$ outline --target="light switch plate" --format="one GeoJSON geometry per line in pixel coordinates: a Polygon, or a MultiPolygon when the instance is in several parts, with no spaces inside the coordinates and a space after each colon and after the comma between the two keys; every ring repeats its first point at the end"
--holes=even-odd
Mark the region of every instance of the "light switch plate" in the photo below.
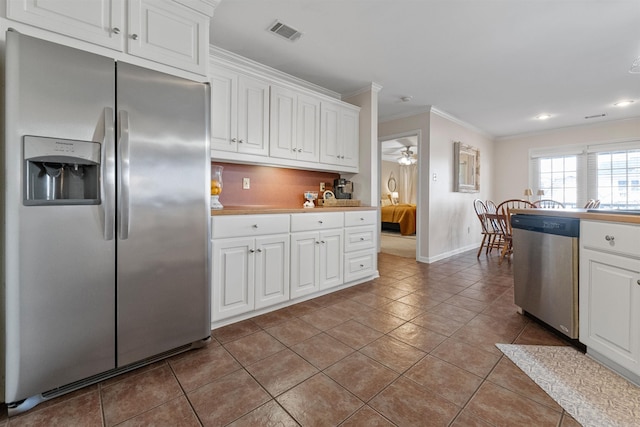
{"type": "Polygon", "coordinates": [[[250,178],[243,178],[242,184],[242,188],[245,189],[250,189],[250,178]]]}

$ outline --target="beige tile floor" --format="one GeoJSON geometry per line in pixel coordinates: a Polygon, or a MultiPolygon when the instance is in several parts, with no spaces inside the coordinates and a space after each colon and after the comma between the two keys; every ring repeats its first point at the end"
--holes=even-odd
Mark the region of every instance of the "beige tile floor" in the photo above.
{"type": "Polygon", "coordinates": [[[496,255],[475,257],[475,250],[428,265],[392,255],[379,255],[380,279],[212,331],[214,341],[206,348],[192,351],[89,387],[38,406],[31,411],[7,420],[5,407],[0,418],[0,426],[224,426],[564,426],[579,425],[497,349],[494,343],[512,343],[560,345],[564,342],[514,311],[511,265],[507,261],[499,266],[496,255]]]}

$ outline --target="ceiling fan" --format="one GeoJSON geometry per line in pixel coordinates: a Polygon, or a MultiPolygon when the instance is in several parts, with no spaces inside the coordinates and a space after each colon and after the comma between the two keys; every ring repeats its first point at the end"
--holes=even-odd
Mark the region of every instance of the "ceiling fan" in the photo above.
{"type": "Polygon", "coordinates": [[[401,156],[397,160],[400,165],[412,165],[416,163],[417,161],[412,150],[410,150],[410,147],[406,147],[405,149],[401,151],[401,156]]]}

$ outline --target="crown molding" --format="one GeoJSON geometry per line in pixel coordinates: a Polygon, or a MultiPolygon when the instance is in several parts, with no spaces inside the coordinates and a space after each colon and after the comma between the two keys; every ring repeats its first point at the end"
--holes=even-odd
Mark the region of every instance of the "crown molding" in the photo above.
{"type": "Polygon", "coordinates": [[[610,120],[606,120],[592,123],[572,125],[537,131],[528,132],[510,135],[502,136],[495,138],[496,141],[525,138],[536,136],[545,135],[572,129],[595,127],[610,125],[619,122],[639,120],[640,116],[632,117],[610,120]]]}
{"type": "Polygon", "coordinates": [[[371,82],[371,84],[355,91],[350,93],[344,94],[341,97],[342,100],[357,96],[361,94],[370,92],[377,93],[381,91],[382,87],[383,86],[379,84],[374,82],[371,82]]]}
{"type": "Polygon", "coordinates": [[[379,123],[383,123],[388,122],[394,120],[402,119],[426,113],[430,113],[433,107],[430,106],[426,106],[419,109],[413,110],[407,112],[379,117],[379,123]]]}
{"type": "Polygon", "coordinates": [[[216,8],[219,4],[221,0],[174,0],[177,2],[206,15],[210,18],[214,16],[214,12],[216,8]]]}
{"type": "Polygon", "coordinates": [[[432,107],[431,111],[435,114],[450,121],[486,137],[493,140],[495,137],[487,132],[465,121],[442,110],[437,109],[436,107],[432,107]]]}
{"type": "Polygon", "coordinates": [[[232,52],[213,45],[209,45],[210,62],[210,66],[221,65],[234,68],[240,71],[264,78],[266,77],[282,83],[294,85],[314,92],[322,94],[328,97],[340,100],[341,96],[339,93],[317,85],[278,70],[232,52]]]}

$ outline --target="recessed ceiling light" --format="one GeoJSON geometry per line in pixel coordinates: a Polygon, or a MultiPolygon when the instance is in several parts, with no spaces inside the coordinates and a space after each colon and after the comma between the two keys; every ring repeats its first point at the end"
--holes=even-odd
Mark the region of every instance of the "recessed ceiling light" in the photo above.
{"type": "Polygon", "coordinates": [[[541,120],[546,120],[552,117],[550,114],[544,113],[545,114],[540,114],[536,116],[536,119],[541,120]]]}
{"type": "Polygon", "coordinates": [[[614,103],[613,105],[617,107],[624,107],[629,105],[633,103],[635,101],[631,100],[625,100],[614,103]]]}

